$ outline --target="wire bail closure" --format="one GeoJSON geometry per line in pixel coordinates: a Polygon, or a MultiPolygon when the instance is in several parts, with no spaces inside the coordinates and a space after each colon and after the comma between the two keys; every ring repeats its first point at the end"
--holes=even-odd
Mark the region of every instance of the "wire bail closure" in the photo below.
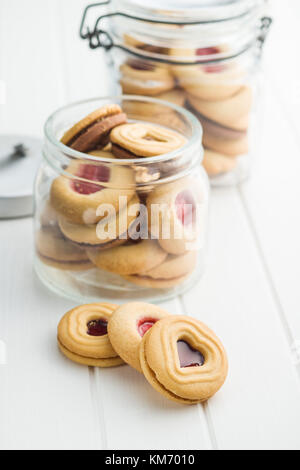
{"type": "MultiPolygon", "coordinates": [[[[80,29],[80,37],[84,40],[88,40],[90,49],[94,50],[98,48],[102,48],[108,51],[114,48],[118,48],[139,58],[145,60],[151,60],[151,58],[130,49],[123,45],[115,43],[109,32],[101,28],[101,24],[105,19],[119,16],[138,21],[156,24],[175,25],[179,24],[184,26],[191,25],[197,25],[223,22],[244,17],[246,13],[240,15],[233,18],[229,18],[224,20],[204,21],[192,21],[188,22],[168,21],[137,17],[129,14],[117,11],[103,14],[97,17],[95,24],[92,31],[88,25],[86,25],[88,14],[92,8],[106,7],[111,4],[111,0],[107,0],[99,3],[90,4],[85,8],[82,19],[80,29]]],[[[185,61],[184,62],[172,61],[162,58],[155,58],[155,62],[168,63],[175,65],[186,65],[186,66],[198,64],[216,63],[236,58],[248,50],[253,45],[251,44],[236,54],[225,58],[203,59],[203,57],[198,61],[189,62],[185,61]]],[[[261,25],[260,29],[261,33],[257,39],[260,49],[263,49],[264,44],[268,35],[270,29],[273,22],[272,18],[268,16],[264,16],[261,20],[261,25]]]]}

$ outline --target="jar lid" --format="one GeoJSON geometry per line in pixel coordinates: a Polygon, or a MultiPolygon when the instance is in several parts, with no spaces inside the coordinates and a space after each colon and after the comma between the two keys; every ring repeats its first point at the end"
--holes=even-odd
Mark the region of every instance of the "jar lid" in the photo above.
{"type": "Polygon", "coordinates": [[[204,0],[199,6],[199,0],[163,0],[152,0],[148,3],[143,0],[113,0],[112,3],[123,10],[134,12],[139,15],[143,15],[169,20],[172,18],[173,20],[180,19],[180,21],[202,21],[206,22],[213,21],[222,21],[235,18],[248,13],[254,8],[263,4],[266,0],[204,0]]]}
{"type": "Polygon", "coordinates": [[[32,215],[33,211],[33,193],[34,181],[38,167],[40,163],[42,154],[42,141],[38,139],[26,136],[16,135],[0,135],[0,218],[14,218],[32,215]]]}

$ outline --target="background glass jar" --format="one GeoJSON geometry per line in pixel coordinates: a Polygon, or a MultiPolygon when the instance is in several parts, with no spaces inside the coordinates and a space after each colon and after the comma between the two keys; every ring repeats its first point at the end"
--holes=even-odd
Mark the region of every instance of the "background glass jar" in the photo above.
{"type": "Polygon", "coordinates": [[[203,126],[203,141],[205,152],[203,163],[214,185],[228,185],[240,183],[249,175],[251,156],[255,151],[255,146],[260,128],[259,102],[260,66],[263,42],[270,24],[270,18],[266,17],[267,5],[266,0],[213,0],[201,7],[197,1],[184,2],[180,0],[164,3],[163,10],[160,1],[152,0],[150,7],[143,0],[113,0],[107,3],[103,15],[99,17],[91,34],[84,34],[85,18],[83,22],[82,36],[89,39],[92,47],[104,47],[109,51],[115,84],[120,92],[154,97],[166,100],[185,107],[194,113],[203,126]]]}
{"type": "MultiPolygon", "coordinates": [[[[36,255],[35,265],[38,275],[47,286],[56,292],[80,302],[88,302],[103,299],[146,299],[159,301],[177,295],[193,285],[202,275],[204,267],[209,191],[208,179],[200,163],[203,153],[201,144],[202,130],[198,120],[189,112],[172,104],[149,98],[123,96],[86,101],[63,108],[50,117],[45,127],[44,162],[38,173],[35,192],[36,202],[35,225],[36,255]],[[92,111],[111,103],[119,104],[127,114],[129,123],[145,123],[158,124],[163,131],[172,129],[183,142],[183,146],[177,150],[157,157],[126,159],[115,158],[110,151],[109,143],[105,150],[97,150],[93,155],[80,153],[62,144],[60,140],[66,131],[92,111]]],[[[154,138],[145,136],[145,145],[154,138]]]]}

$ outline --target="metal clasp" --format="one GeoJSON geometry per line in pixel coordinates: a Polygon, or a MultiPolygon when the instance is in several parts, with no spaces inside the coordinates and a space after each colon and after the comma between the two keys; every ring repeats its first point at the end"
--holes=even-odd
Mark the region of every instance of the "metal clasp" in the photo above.
{"type": "Polygon", "coordinates": [[[261,48],[263,48],[265,42],[270,30],[271,26],[273,22],[273,18],[269,17],[270,16],[266,16],[261,19],[261,29],[260,27],[261,33],[258,39],[260,43],[261,48]]]}

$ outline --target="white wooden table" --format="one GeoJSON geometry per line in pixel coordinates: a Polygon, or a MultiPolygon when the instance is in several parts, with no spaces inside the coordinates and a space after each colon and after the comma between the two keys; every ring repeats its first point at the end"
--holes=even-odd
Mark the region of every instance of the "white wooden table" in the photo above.
{"type": "MultiPolygon", "coordinates": [[[[56,344],[56,328],[58,320],[74,304],[49,293],[34,276],[32,265],[32,220],[0,221],[0,338],[7,346],[7,364],[0,366],[0,448],[11,449],[280,449],[300,448],[300,363],[293,348],[300,352],[300,186],[299,182],[300,168],[300,62],[296,55],[300,37],[300,0],[272,0],[276,22],[267,44],[265,58],[266,80],[265,94],[266,102],[263,145],[256,159],[252,180],[240,188],[214,190],[212,197],[209,258],[208,269],[201,283],[188,294],[164,305],[172,311],[196,316],[215,329],[226,345],[230,361],[230,376],[223,390],[205,406],[181,407],[168,402],[153,391],[138,373],[126,367],[116,370],[91,370],[71,364],[59,354],[56,344]]],[[[48,114],[65,103],[87,97],[105,95],[108,81],[101,52],[92,53],[76,34],[85,0],[0,0],[0,79],[7,85],[7,103],[0,106],[0,133],[25,133],[42,136],[42,126],[48,114]]]]}

